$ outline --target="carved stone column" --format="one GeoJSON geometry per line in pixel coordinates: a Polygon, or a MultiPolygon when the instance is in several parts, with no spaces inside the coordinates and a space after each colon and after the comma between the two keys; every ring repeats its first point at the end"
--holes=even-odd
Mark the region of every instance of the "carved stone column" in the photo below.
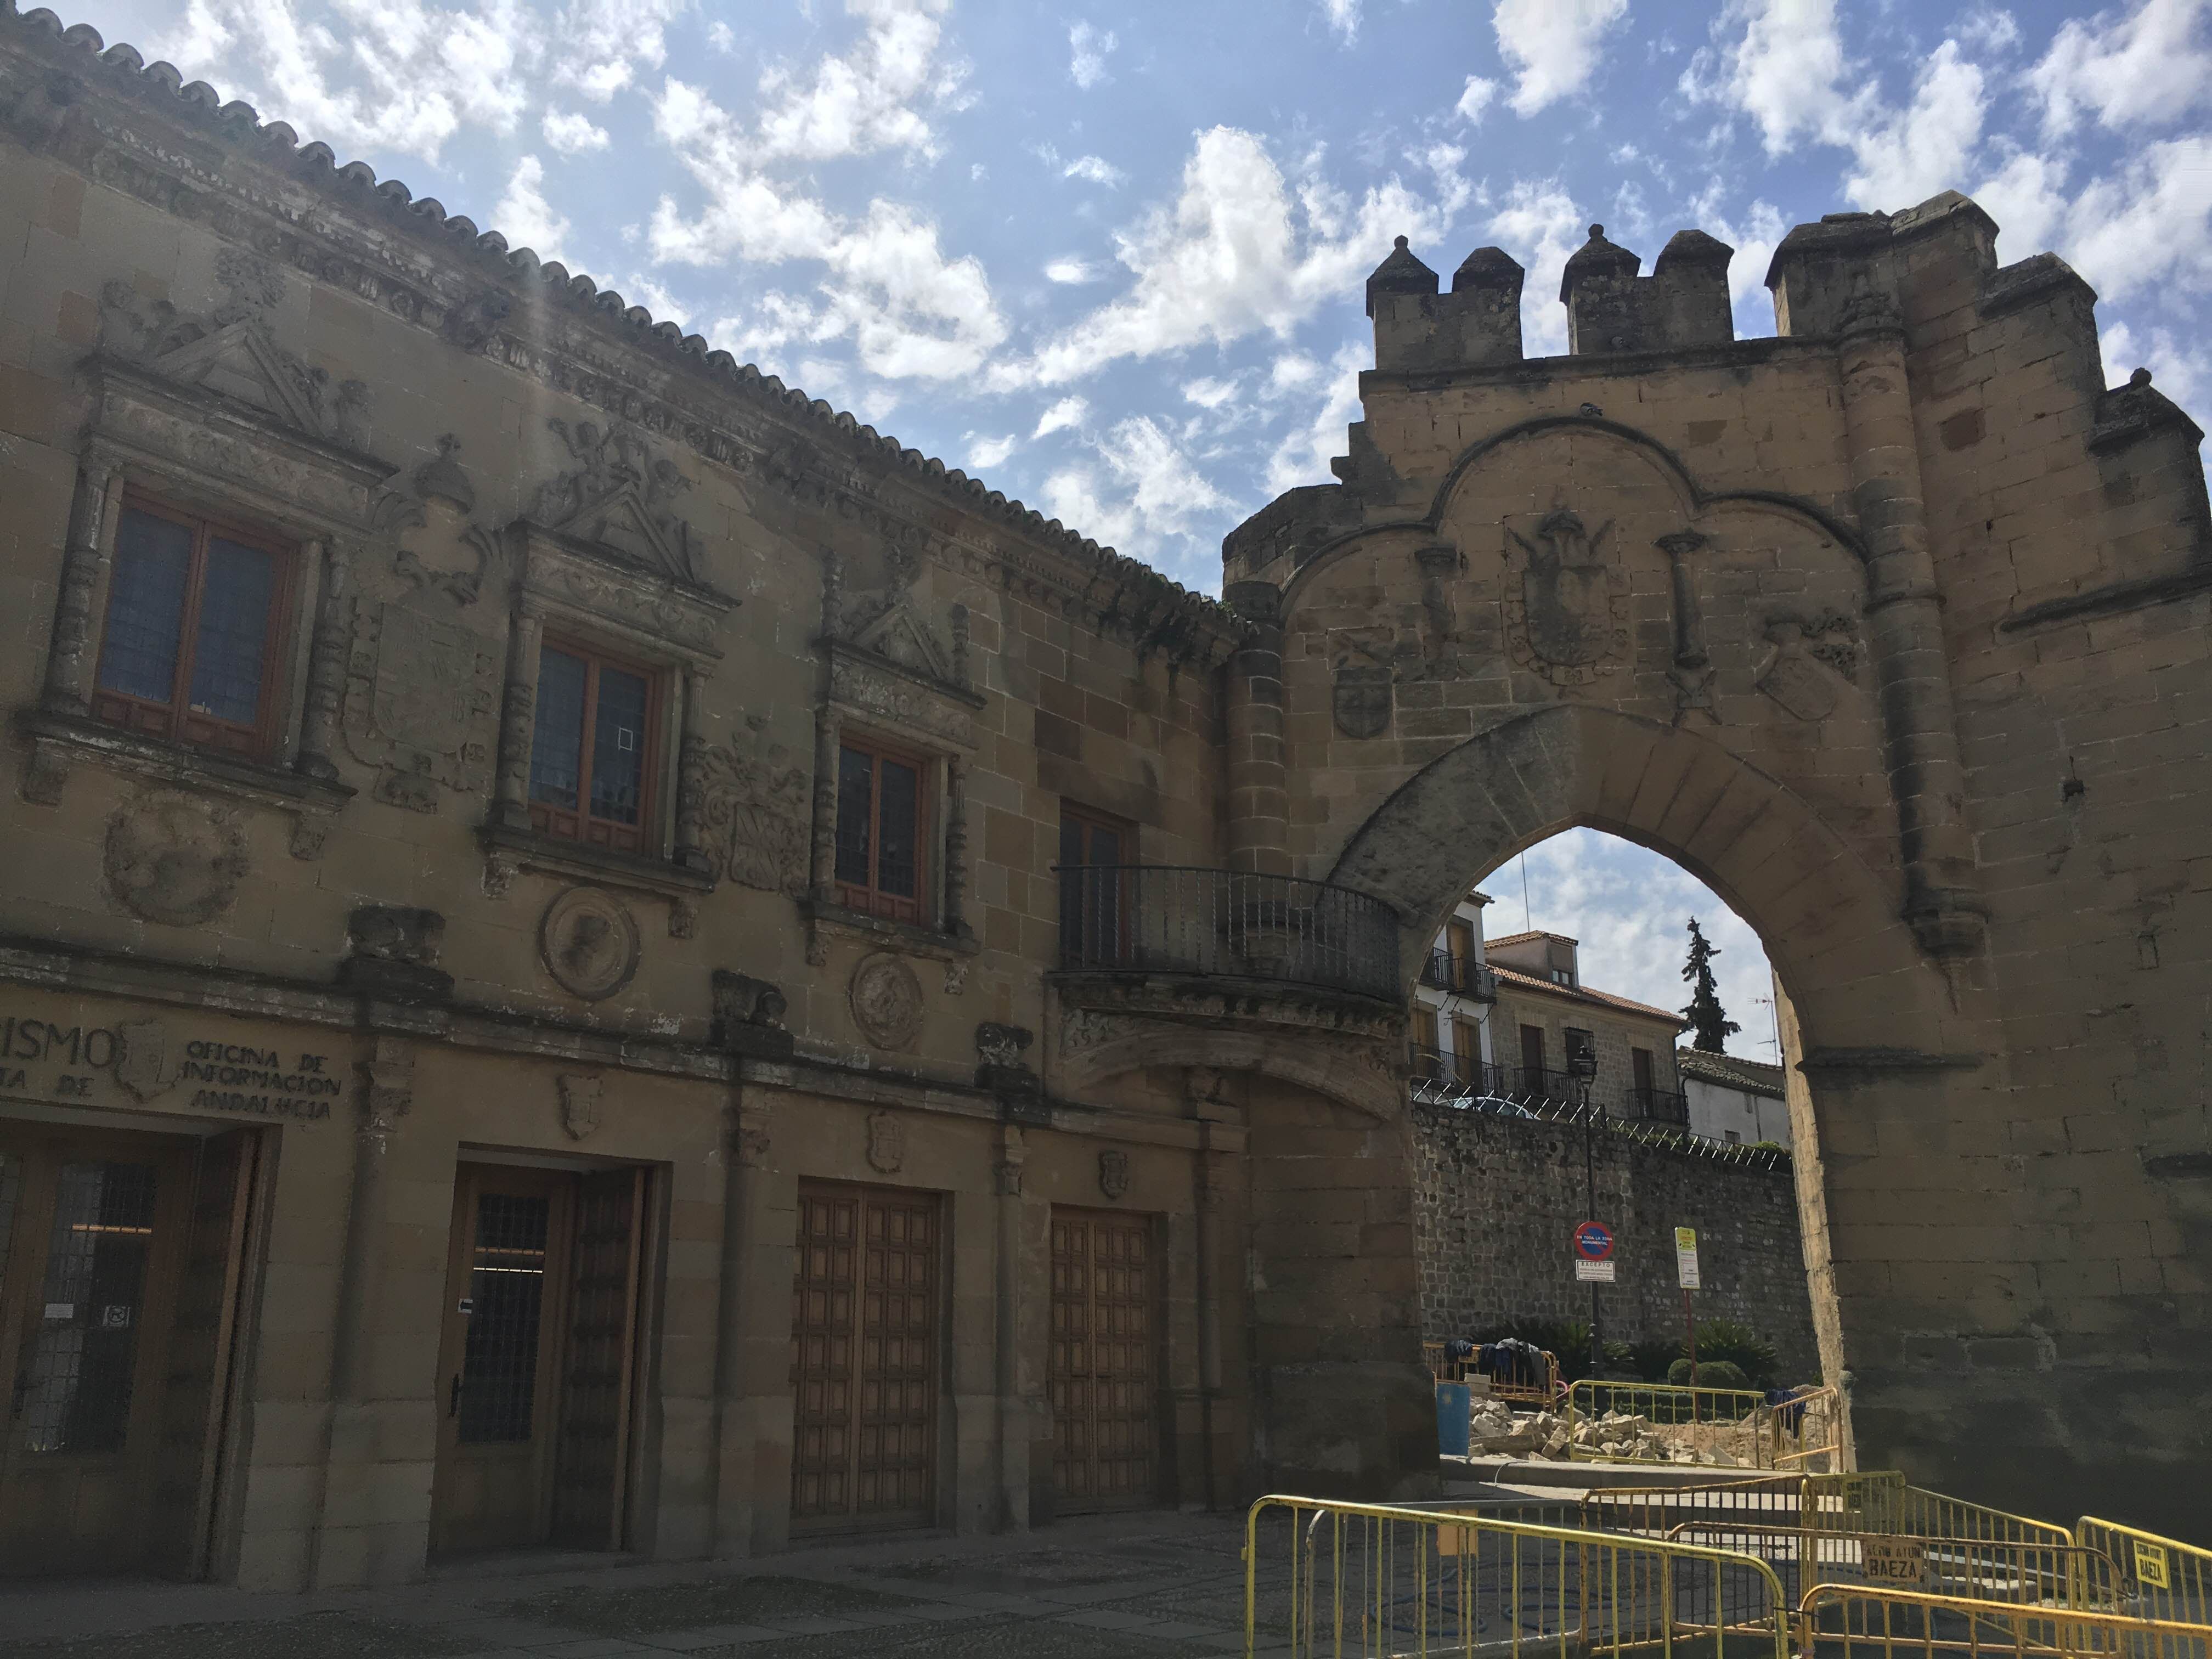
{"type": "Polygon", "coordinates": [[[1674,645],[1673,662],[1668,677],[1676,691],[1675,724],[1679,725],[1692,710],[1702,711],[1710,720],[1718,720],[1711,702],[1711,686],[1715,675],[1709,653],[1690,556],[1705,545],[1707,538],[1698,532],[1685,530],[1660,536],[1656,542],[1669,560],[1674,645]]]}
{"type": "Polygon", "coordinates": [[[510,630],[494,811],[495,822],[502,828],[521,831],[529,830],[528,781],[544,626],[544,611],[526,597],[520,602],[510,630]]]}
{"type": "Polygon", "coordinates": [[[333,758],[337,740],[349,633],[346,611],[350,596],[350,551],[340,540],[334,539],[307,543],[302,550],[303,559],[320,565],[321,583],[307,665],[305,712],[295,769],[306,775],[334,781],[339,775],[333,758]]]}
{"type": "Polygon", "coordinates": [[[703,708],[707,670],[692,664],[683,672],[684,705],[678,765],[675,861],[684,868],[703,872],[708,867],[704,848],[704,771],[707,753],[703,708]]]}
{"type": "MultiPolygon", "coordinates": [[[[755,1352],[766,1340],[769,1309],[755,1305],[765,1296],[772,1298],[773,1264],[763,1264],[751,1237],[770,1222],[768,1188],[773,1121],[766,1098],[738,1084],[725,1117],[726,1146],[725,1215],[720,1257],[716,1365],[716,1463],[714,1484],[714,1554],[719,1559],[744,1558],[773,1543],[760,1534],[761,1513],[788,1490],[788,1446],[781,1492],[762,1491],[767,1439],[774,1427],[762,1419],[764,1383],[758,1373],[763,1362],[773,1370],[776,1355],[755,1352]],[[749,1330],[748,1319],[762,1328],[749,1330]]],[[[789,1266],[784,1267],[781,1339],[788,1343],[789,1266]]]]}
{"type": "Polygon", "coordinates": [[[407,1041],[392,1035],[374,1037],[369,1059],[358,1067],[362,1079],[356,1130],[354,1177],[333,1349],[332,1393],[338,1403],[359,1405],[369,1398],[370,1367],[375,1337],[375,1308],[382,1277],[386,1227],[386,1175],[392,1139],[411,1105],[415,1059],[407,1041]]]}
{"type": "Polygon", "coordinates": [[[94,451],[81,459],[66,537],[64,562],[42,694],[43,707],[58,713],[82,714],[88,708],[90,612],[105,562],[103,545],[109,506],[119,476],[106,456],[94,451]]]}
{"type": "Polygon", "coordinates": [[[1234,871],[1287,875],[1291,868],[1286,837],[1289,805],[1283,702],[1280,593],[1271,583],[1248,581],[1231,584],[1224,595],[1230,605],[1255,626],[1253,638],[1229,663],[1226,715],[1229,776],[1228,865],[1234,871]]]}
{"type": "Polygon", "coordinates": [[[1890,778],[1898,809],[1906,884],[1905,916],[1923,948],[1936,957],[1962,957],[1979,951],[1988,909],[1975,890],[1973,852],[1964,816],[1965,781],[1927,526],[1901,319],[1889,297],[1863,286],[1844,309],[1838,345],[1855,507],[1866,544],[1868,572],[1867,622],[1875,655],[1890,778]]]}
{"type": "MultiPolygon", "coordinates": [[[[823,704],[817,712],[813,787],[813,820],[811,846],[809,884],[811,897],[819,905],[833,902],[841,722],[838,711],[829,701],[825,684],[823,704]]],[[[811,943],[809,964],[820,967],[827,956],[819,960],[811,943]]]]}
{"type": "Polygon", "coordinates": [[[995,1363],[1000,1525],[1006,1530],[1027,1531],[1030,1522],[1030,1420],[1021,1365],[1022,1178],[1026,1153],[1024,1132],[1020,1126],[1002,1123],[994,1169],[997,1231],[995,1363]]]}
{"type": "Polygon", "coordinates": [[[965,896],[969,878],[967,808],[966,798],[968,763],[964,757],[955,755],[947,758],[947,805],[945,843],[945,857],[943,892],[945,932],[963,936],[969,932],[965,915],[965,896]]]}

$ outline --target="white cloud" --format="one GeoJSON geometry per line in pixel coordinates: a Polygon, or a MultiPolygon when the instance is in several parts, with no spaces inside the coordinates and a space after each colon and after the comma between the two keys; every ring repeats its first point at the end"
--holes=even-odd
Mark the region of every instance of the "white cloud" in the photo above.
{"type": "MultiPolygon", "coordinates": [[[[1268,459],[1265,483],[1271,497],[1300,485],[1330,483],[1329,461],[1346,450],[1347,425],[1361,415],[1358,384],[1359,372],[1371,364],[1372,342],[1352,342],[1339,349],[1328,367],[1329,392],[1308,422],[1285,434],[1268,459]]],[[[1300,384],[1320,378],[1322,367],[1310,359],[1302,359],[1305,371],[1300,377],[1300,384]]],[[[1279,381],[1282,364],[1277,363],[1277,377],[1279,381]]]]}
{"type": "Polygon", "coordinates": [[[1491,219],[1490,233],[1527,268],[1522,304],[1524,345],[1530,356],[1561,355],[1566,350],[1565,315],[1556,298],[1565,259],[1586,240],[1587,221],[1557,179],[1517,181],[1508,192],[1504,207],[1491,219]]]}
{"type": "Polygon", "coordinates": [[[1109,188],[1115,187],[1124,181],[1127,174],[1095,155],[1085,155],[1066,164],[1062,173],[1062,177],[1079,179],[1109,188]]]}
{"type": "Polygon", "coordinates": [[[1976,203],[1990,213],[2000,227],[1997,247],[2000,263],[2010,263],[2053,247],[2069,207],[2063,191],[2067,168],[2063,160],[2026,150],[2015,155],[1972,192],[1976,203]]]}
{"type": "Polygon", "coordinates": [[[967,471],[995,468],[1004,464],[1018,446],[1018,440],[1012,434],[995,437],[984,437],[970,431],[963,437],[969,465],[967,471]]]}
{"type": "Polygon", "coordinates": [[[1983,72],[1964,58],[1955,41],[1946,40],[1927,59],[1918,73],[1911,105],[1861,125],[1851,140],[1856,167],[1844,183],[1846,197],[1863,209],[1896,209],[1912,205],[1962,180],[1981,132],[1985,104],[1983,72]]]}
{"type": "MultiPolygon", "coordinates": [[[[594,101],[605,101],[632,83],[639,69],[658,69],[666,58],[665,26],[687,9],[690,0],[570,0],[557,18],[552,33],[552,80],[573,87],[594,101]]],[[[380,0],[372,9],[381,9],[390,0],[380,0]]]]}
{"type": "Polygon", "coordinates": [[[548,111],[543,118],[542,130],[548,144],[559,154],[570,155],[607,149],[611,143],[610,134],[580,112],[548,111]]]}
{"type": "Polygon", "coordinates": [[[1239,377],[1231,376],[1224,378],[1200,378],[1185,383],[1181,389],[1182,396],[1191,403],[1208,410],[1219,410],[1235,398],[1239,389],[1239,377]]]}
{"type": "Polygon", "coordinates": [[[2069,212],[2063,252],[2108,301],[2116,301],[2170,279],[2182,289],[2201,290],[2212,283],[2212,139],[2194,137],[2145,145],[2118,173],[2094,179],[2078,194],[2069,212]]]}
{"type": "Polygon", "coordinates": [[[1302,352],[1293,351],[1279,357],[1273,365],[1268,378],[1268,387],[1271,392],[1279,394],[1301,389],[1315,381],[1322,373],[1321,366],[1315,359],[1302,352]]]}
{"type": "Polygon", "coordinates": [[[1107,59],[1117,48],[1118,40],[1113,32],[1097,29],[1087,21],[1079,21],[1069,27],[1071,58],[1070,76],[1079,88],[1086,90],[1108,79],[1107,59]]]}
{"type": "Polygon", "coordinates": [[[1848,126],[1842,118],[1848,101],[1838,88],[1846,67],[1833,0],[1731,0],[1714,26],[1717,33],[1739,23],[1743,28],[1741,39],[1723,52],[1717,81],[1707,81],[1714,70],[1705,53],[1699,53],[1683,77],[1683,90],[1694,98],[1717,99],[1749,113],[1759,129],[1769,155],[1786,153],[1801,133],[1844,143],[1848,126]]]}
{"type": "Polygon", "coordinates": [[[2130,13],[2070,20],[2061,26],[2045,57],[2027,73],[2028,84],[2043,105],[2045,134],[2057,137],[2070,131],[2085,111],[2109,128],[2172,122],[2187,114],[2204,100],[2212,74],[2212,54],[2206,40],[2207,0],[2146,0],[2130,13]]]}
{"type": "Polygon", "coordinates": [[[1467,78],[1464,88],[1454,108],[1454,116],[1471,125],[1479,125],[1498,91],[1498,82],[1470,74],[1467,78]]]}
{"type": "Polygon", "coordinates": [[[1060,285],[1082,285],[1096,281],[1103,273],[1097,266],[1077,257],[1068,256],[1050,261],[1042,269],[1048,281],[1060,285]]]}
{"type": "Polygon", "coordinates": [[[1080,526],[1085,534],[1141,557],[1155,554],[1169,538],[1188,534],[1195,518],[1228,507],[1228,499],[1204,477],[1167,433],[1148,416],[1122,419],[1091,447],[1104,467],[1080,462],[1051,474],[1043,489],[1046,510],[1066,524],[1080,526]]]}
{"type": "Polygon", "coordinates": [[[1128,291],[1048,341],[1030,362],[1002,365],[994,374],[998,385],[1059,384],[1081,378],[1121,357],[1146,357],[1210,341],[1222,344],[1261,331],[1283,337],[1324,303],[1351,303],[1368,270],[1387,252],[1394,233],[1420,238],[1439,236],[1471,192],[1456,173],[1439,177],[1437,199],[1425,200],[1394,177],[1353,202],[1320,177],[1315,157],[1293,196],[1282,172],[1256,135],[1218,126],[1199,135],[1175,202],[1158,207],[1117,236],[1118,258],[1135,277],[1128,291]]]}
{"type": "Polygon", "coordinates": [[[1692,222],[1735,250],[1729,268],[1730,296],[1740,334],[1745,337],[1771,334],[1773,325],[1771,300],[1764,279],[1775,252],[1790,225],[1776,206],[1763,200],[1754,201],[1740,222],[1731,218],[1721,206],[1724,189],[1717,177],[1692,204],[1692,222]]]}
{"type": "Polygon", "coordinates": [[[1984,5],[1978,7],[1959,21],[1954,36],[1967,46],[1994,54],[2009,50],[2021,43],[2021,33],[2016,20],[2009,11],[1984,5]]]}
{"type": "Polygon", "coordinates": [[[489,0],[469,10],[451,10],[419,0],[386,0],[360,10],[343,35],[306,15],[302,0],[189,0],[172,32],[148,42],[190,78],[204,77],[219,85],[225,96],[252,100],[265,120],[279,119],[340,149],[374,149],[438,161],[445,143],[467,125],[503,136],[513,134],[528,103],[532,76],[544,49],[544,27],[525,19],[509,0],[489,0]]]}
{"type": "Polygon", "coordinates": [[[519,158],[505,192],[493,210],[493,222],[514,246],[529,246],[547,261],[558,258],[571,229],[570,222],[553,209],[543,193],[544,169],[538,155],[526,154],[519,158]]]}
{"type": "Polygon", "coordinates": [[[727,54],[735,51],[735,36],[726,22],[717,20],[708,25],[707,37],[709,46],[715,51],[727,54]]]}
{"type": "Polygon", "coordinates": [[[2100,346],[2107,380],[2116,384],[2124,382],[2136,367],[2150,369],[2158,390],[2185,410],[2200,416],[2205,412],[2208,395],[2212,395],[2212,353],[2201,347],[2183,345],[2170,330],[2154,326],[2142,338],[2126,323],[2118,323],[2100,331],[2100,346]]]}
{"type": "Polygon", "coordinates": [[[1516,76],[1510,103],[1516,112],[1525,118],[1582,89],[1595,70],[1601,38],[1627,14],[1627,0],[1496,0],[1493,22],[1502,58],[1516,76]]]}
{"type": "Polygon", "coordinates": [[[864,21],[862,37],[849,52],[823,57],[806,75],[777,67],[763,76],[761,90],[769,105],[761,116],[752,151],[756,160],[819,161],[897,149],[933,157],[937,149],[936,136],[924,109],[953,100],[963,70],[942,70],[936,62],[947,0],[847,0],[848,13],[864,21]]]}
{"type": "Polygon", "coordinates": [[[1328,25],[1347,44],[1356,38],[1361,21],[1364,0],[1321,0],[1321,9],[1328,25]]]}
{"type": "Polygon", "coordinates": [[[1079,427],[1087,416],[1089,406],[1087,401],[1080,396],[1070,395],[1059,400],[1045,411],[1032,434],[1032,441],[1042,438],[1054,432],[1079,427]]]}

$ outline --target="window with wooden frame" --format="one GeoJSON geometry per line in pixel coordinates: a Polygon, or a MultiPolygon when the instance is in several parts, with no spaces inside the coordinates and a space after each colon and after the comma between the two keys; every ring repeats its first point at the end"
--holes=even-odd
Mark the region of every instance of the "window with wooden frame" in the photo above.
{"type": "Polygon", "coordinates": [[[846,735],[841,742],[834,876],[839,904],[889,920],[919,925],[926,921],[924,900],[928,861],[925,855],[931,763],[921,756],[857,735],[846,735]]]}
{"type": "Polygon", "coordinates": [[[532,827],[544,834],[625,853],[650,853],[665,676],[572,640],[550,638],[542,644],[529,774],[529,808],[532,827]]]}
{"type": "Polygon", "coordinates": [[[1437,1015],[1432,1009],[1417,1003],[1410,1010],[1410,1032],[1413,1048],[1413,1061],[1415,1075],[1425,1078],[1436,1078],[1443,1075],[1443,1065],[1440,1051],[1437,1015]]]}
{"type": "Polygon", "coordinates": [[[1121,963],[1130,957],[1133,939],[1130,919],[1133,883],[1127,867],[1136,862],[1137,834],[1133,824],[1085,808],[1063,804],[1059,840],[1060,948],[1063,964],[1073,967],[1121,963]]]}
{"type": "Polygon", "coordinates": [[[95,717],[143,734],[255,759],[267,758],[277,745],[286,615],[297,562],[293,546],[245,526],[179,510],[132,492],[120,510],[92,707],[95,717]]]}

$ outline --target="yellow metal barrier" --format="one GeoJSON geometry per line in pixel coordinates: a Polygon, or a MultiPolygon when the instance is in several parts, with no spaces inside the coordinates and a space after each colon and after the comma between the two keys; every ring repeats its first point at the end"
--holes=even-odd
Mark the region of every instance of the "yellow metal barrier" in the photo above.
{"type": "Polygon", "coordinates": [[[2082,1516],[2073,1533],[2076,1543],[2103,1551],[2118,1565],[2125,1582],[2126,1610],[2142,1617],[2212,1625],[2212,1551],[2098,1518],[2082,1516]]]}
{"type": "MultiPolygon", "coordinates": [[[[1547,1407],[1556,1403],[1559,1391],[1559,1372],[1557,1357],[1548,1351],[1540,1351],[1546,1375],[1535,1383],[1507,1382],[1492,1376],[1487,1398],[1547,1407]]],[[[1425,1361],[1435,1381],[1466,1381],[1470,1369],[1470,1361],[1447,1359],[1445,1342],[1425,1340],[1422,1344],[1425,1361]]]]}
{"type": "Polygon", "coordinates": [[[1807,1592],[1800,1607],[1798,1650],[1809,1659],[2205,1659],[2212,1629],[2201,1625],[2078,1609],[2010,1606],[1966,1597],[1859,1586],[1820,1585],[1807,1592]]]}
{"type": "Polygon", "coordinates": [[[2063,1528],[1912,1487],[1895,1471],[1843,1475],[1769,1476],[1698,1487],[1598,1489],[1587,1495],[1579,1509],[1583,1525],[1595,1529],[1694,1542],[1753,1555],[1769,1562],[1793,1599],[1821,1584],[1869,1584],[2011,1603],[2129,1613],[2114,1552],[2076,1542],[2063,1528]]]}
{"type": "Polygon", "coordinates": [[[1638,1538],[1505,1518],[1493,1510],[1407,1508],[1270,1495],[1249,1510],[1245,1550],[1245,1654],[1287,1644],[1288,1659],[1587,1659],[1644,1652],[1679,1659],[1790,1659],[1790,1606],[1772,1569],[1761,1560],[1693,1543],[1638,1538]]]}
{"type": "Polygon", "coordinates": [[[1583,1379],[1567,1390],[1570,1460],[1684,1464],[1754,1470],[1796,1469],[1809,1473],[1830,1473],[1840,1461],[1839,1413],[1833,1391],[1822,1388],[1771,1407],[1760,1391],[1583,1379]],[[1667,1448],[1664,1456],[1644,1449],[1648,1435],[1667,1448]]]}

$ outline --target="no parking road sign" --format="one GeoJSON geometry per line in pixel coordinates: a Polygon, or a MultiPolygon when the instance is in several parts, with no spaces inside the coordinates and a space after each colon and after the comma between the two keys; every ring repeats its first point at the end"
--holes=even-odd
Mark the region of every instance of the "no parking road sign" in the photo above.
{"type": "Polygon", "coordinates": [[[1615,1267],[1612,1258],[1615,1243],[1612,1230],[1603,1223],[1592,1220],[1581,1223],[1574,1231],[1572,1243],[1576,1278],[1578,1281],[1615,1282],[1615,1267]]]}

